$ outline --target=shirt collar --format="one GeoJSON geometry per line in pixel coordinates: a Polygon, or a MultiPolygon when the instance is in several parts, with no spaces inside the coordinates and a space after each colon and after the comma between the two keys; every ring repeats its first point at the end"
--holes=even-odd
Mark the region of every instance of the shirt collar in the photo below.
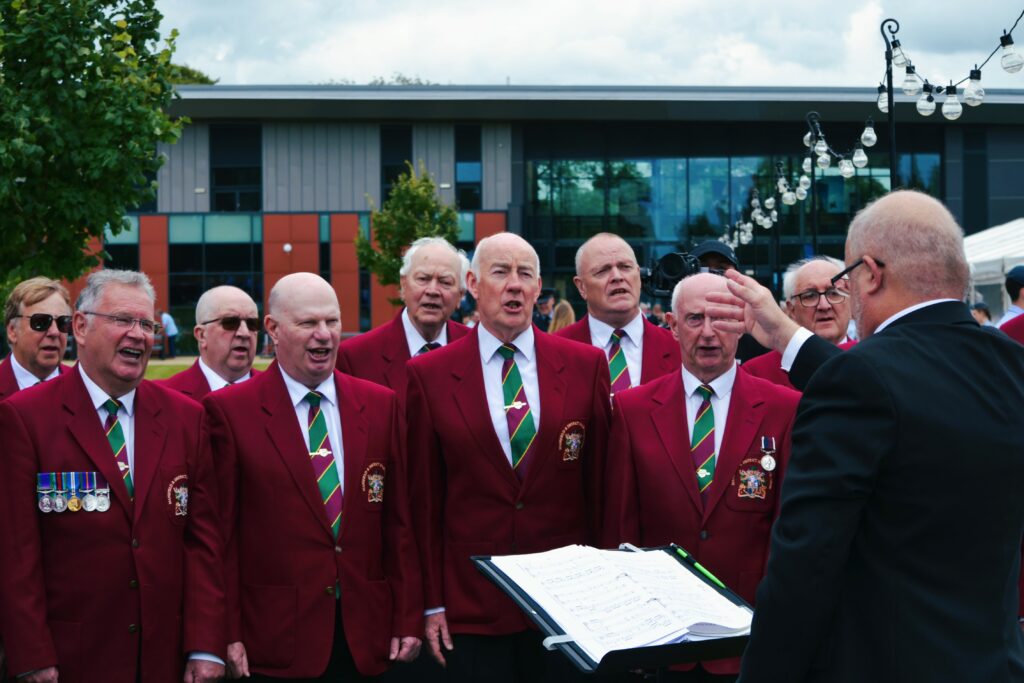
{"type": "Polygon", "coordinates": [[[283,378],[291,400],[293,407],[297,408],[300,403],[305,400],[306,395],[311,391],[319,392],[331,405],[337,407],[337,393],[335,384],[333,374],[312,390],[288,375],[280,364],[277,364],[283,378]]]}
{"type": "MultiPolygon", "coordinates": [[[[612,334],[616,329],[604,322],[599,320],[589,313],[587,317],[591,336],[591,339],[600,342],[600,347],[603,348],[608,345],[612,334]]],[[[622,328],[629,342],[635,346],[639,346],[643,336],[643,316],[638,310],[636,315],[627,325],[622,328]]]]}
{"type": "MultiPolygon", "coordinates": [[[[25,389],[39,383],[40,379],[19,364],[13,352],[9,356],[9,357],[15,377],[20,389],[25,389]]],[[[48,381],[58,376],[60,368],[59,364],[54,369],[43,381],[48,381]]]]}
{"type": "MultiPolygon", "coordinates": [[[[724,398],[730,394],[733,388],[736,376],[736,363],[734,361],[728,370],[707,384],[714,390],[714,395],[719,399],[724,398]]],[[[691,397],[703,383],[695,376],[682,366],[681,370],[685,394],[687,398],[691,397]]]]}
{"type": "MultiPolygon", "coordinates": [[[[428,341],[421,335],[419,331],[412,322],[408,312],[408,308],[404,308],[401,316],[406,340],[408,345],[410,357],[415,357],[428,341]]],[[[447,321],[442,326],[441,331],[437,339],[432,340],[442,346],[447,345],[447,321]]]]}
{"type": "MultiPolygon", "coordinates": [[[[85,387],[96,410],[99,411],[109,399],[116,398],[110,396],[89,377],[80,361],[77,366],[80,372],[85,387]]],[[[137,389],[133,388],[131,391],[115,399],[121,403],[123,408],[129,417],[132,417],[134,413],[134,400],[137,389]]]]}
{"type": "Polygon", "coordinates": [[[198,362],[200,369],[205,377],[210,387],[211,391],[216,391],[230,384],[239,383],[248,380],[251,376],[251,371],[236,380],[230,382],[224,378],[211,368],[200,358],[198,362]]]}
{"type": "MultiPolygon", "coordinates": [[[[477,325],[481,357],[484,363],[488,363],[503,343],[488,331],[484,325],[477,325]]],[[[532,324],[511,342],[526,359],[532,361],[535,349],[535,339],[532,324]]]]}
{"type": "Polygon", "coordinates": [[[893,315],[884,321],[874,330],[873,334],[877,334],[900,318],[918,310],[932,305],[944,302],[954,302],[958,300],[950,298],[942,298],[925,301],[905,308],[893,315]]]}

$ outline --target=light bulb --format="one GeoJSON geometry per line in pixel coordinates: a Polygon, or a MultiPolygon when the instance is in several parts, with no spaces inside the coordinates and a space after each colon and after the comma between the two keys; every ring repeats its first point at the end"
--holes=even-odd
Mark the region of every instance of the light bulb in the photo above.
{"type": "Polygon", "coordinates": [[[777,188],[779,193],[784,193],[788,188],[788,184],[785,178],[780,178],[777,182],[777,188]]]}
{"type": "Polygon", "coordinates": [[[958,99],[956,86],[951,84],[945,88],[946,98],[942,106],[942,115],[949,120],[956,120],[962,115],[963,109],[962,105],[958,99]]]}
{"type": "Polygon", "coordinates": [[[935,111],[936,107],[933,95],[933,87],[926,81],[919,99],[916,104],[916,109],[919,114],[923,116],[929,116],[935,111]]]}
{"type": "Polygon", "coordinates": [[[906,75],[902,85],[902,89],[905,95],[912,97],[917,95],[921,92],[922,84],[920,77],[916,74],[916,70],[913,65],[908,63],[906,67],[906,75]]]}
{"type": "Polygon", "coordinates": [[[763,214],[762,213],[759,209],[754,209],[751,213],[750,215],[752,220],[757,221],[759,221],[763,214]]]}
{"type": "Polygon", "coordinates": [[[846,179],[853,177],[855,174],[855,168],[852,162],[848,159],[841,159],[838,165],[839,171],[841,176],[846,179]]]}
{"type": "Polygon", "coordinates": [[[900,42],[898,39],[893,39],[891,44],[892,52],[892,65],[901,68],[905,66],[908,60],[902,50],[900,42]]]}
{"type": "Polygon", "coordinates": [[[1004,70],[1009,73],[1018,73],[1024,65],[1024,58],[1020,54],[1016,52],[1013,46],[1013,40],[1010,34],[1004,33],[1000,38],[1000,43],[1002,48],[1001,65],[1004,70]]]}
{"type": "Polygon", "coordinates": [[[872,122],[869,120],[865,127],[860,139],[862,144],[866,147],[872,147],[876,144],[878,139],[873,127],[872,122]]]}
{"type": "Polygon", "coordinates": [[[778,211],[773,209],[769,217],[772,223],[774,223],[778,221],[778,211]]]}
{"type": "Polygon", "coordinates": [[[964,103],[973,107],[979,106],[984,101],[985,92],[980,83],[981,77],[981,72],[978,68],[970,71],[970,77],[969,82],[964,91],[964,103]]]}
{"type": "Polygon", "coordinates": [[[811,186],[811,181],[809,177],[805,175],[803,175],[799,178],[798,185],[800,188],[807,189],[811,186]]]}
{"type": "Polygon", "coordinates": [[[739,236],[739,243],[742,245],[746,245],[750,243],[752,239],[751,233],[741,232],[739,236]]]}
{"type": "Polygon", "coordinates": [[[801,201],[805,200],[808,195],[808,190],[802,187],[798,187],[795,193],[795,198],[801,201]]]}
{"type": "Polygon", "coordinates": [[[811,147],[812,142],[811,138],[811,134],[809,131],[804,135],[803,139],[803,143],[805,147],[811,147]]]}
{"type": "Polygon", "coordinates": [[[747,232],[752,232],[753,228],[753,224],[752,223],[748,221],[743,225],[743,229],[747,232]]]}
{"type": "MultiPolygon", "coordinates": [[[[797,194],[803,189],[798,187],[797,193],[790,191],[783,193],[782,197],[782,201],[784,205],[790,206],[794,205],[797,200],[797,194]]],[[[805,189],[803,193],[806,193],[805,189]]]]}
{"type": "Polygon", "coordinates": [[[865,168],[868,163],[868,158],[862,147],[857,146],[852,157],[852,163],[857,168],[865,168]]]}
{"type": "Polygon", "coordinates": [[[879,85],[878,90],[877,105],[880,111],[884,113],[888,113],[888,93],[885,85],[879,85]]]}
{"type": "Polygon", "coordinates": [[[814,146],[814,150],[815,154],[820,155],[825,155],[828,151],[828,145],[823,135],[820,135],[818,139],[814,146]]]}
{"type": "Polygon", "coordinates": [[[770,210],[775,209],[776,202],[774,197],[769,196],[765,200],[763,204],[765,209],[770,210]]]}
{"type": "Polygon", "coordinates": [[[827,169],[831,164],[831,157],[827,154],[823,154],[818,157],[816,162],[819,169],[827,169]]]}
{"type": "Polygon", "coordinates": [[[760,203],[759,199],[756,195],[751,201],[750,204],[752,208],[756,210],[760,207],[760,203]]]}
{"type": "Polygon", "coordinates": [[[802,169],[803,173],[807,174],[811,173],[812,167],[812,162],[811,157],[807,156],[804,160],[802,165],[802,169]]]}

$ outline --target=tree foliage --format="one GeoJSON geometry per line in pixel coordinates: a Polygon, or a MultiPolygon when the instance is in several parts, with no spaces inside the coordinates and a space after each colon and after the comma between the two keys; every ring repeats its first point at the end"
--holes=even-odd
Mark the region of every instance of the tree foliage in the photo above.
{"type": "Polygon", "coordinates": [[[178,85],[215,85],[220,79],[215,79],[203,72],[187,65],[178,65],[173,65],[174,72],[170,79],[171,83],[178,85]]]}
{"type": "Polygon", "coordinates": [[[418,174],[410,162],[406,162],[409,171],[400,175],[380,210],[374,207],[372,199],[368,198],[371,209],[372,240],[361,234],[357,235],[355,244],[359,263],[376,276],[382,285],[398,285],[402,256],[412,242],[420,237],[435,236],[454,242],[458,235],[458,218],[454,207],[442,203],[437,195],[435,184],[421,160],[418,174]]]}
{"type": "Polygon", "coordinates": [[[162,161],[156,154],[157,142],[175,142],[184,122],[170,119],[163,111],[173,95],[171,56],[177,31],[161,42],[158,28],[162,17],[152,0],[5,0],[0,6],[0,270],[10,282],[38,274],[73,279],[98,263],[102,254],[86,254],[83,248],[107,226],[115,233],[127,226],[126,211],[154,197],[154,176],[162,161]]]}

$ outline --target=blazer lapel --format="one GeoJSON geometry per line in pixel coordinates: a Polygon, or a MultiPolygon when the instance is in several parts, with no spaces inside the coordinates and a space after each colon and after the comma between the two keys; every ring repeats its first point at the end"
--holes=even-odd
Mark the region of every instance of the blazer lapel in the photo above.
{"type": "Polygon", "coordinates": [[[548,344],[548,338],[535,330],[535,360],[537,368],[540,402],[540,420],[538,432],[525,464],[527,468],[523,486],[528,486],[539,477],[538,473],[551,460],[559,456],[560,446],[557,441],[565,407],[566,383],[562,375],[564,368],[564,361],[559,351],[548,344]],[[548,446],[555,443],[554,449],[548,446]]]}
{"type": "Polygon", "coordinates": [[[654,330],[658,330],[657,326],[644,319],[643,324],[644,335],[641,366],[641,373],[640,384],[645,383],[662,376],[675,369],[678,364],[673,361],[671,350],[664,347],[655,336],[654,330]]]}
{"type": "Polygon", "coordinates": [[[702,502],[689,449],[690,437],[687,428],[685,392],[683,386],[681,374],[677,372],[673,380],[653,397],[654,406],[651,412],[651,418],[663,446],[663,452],[671,464],[696,509],[702,510],[702,502]]]}
{"type": "Polygon", "coordinates": [[[283,378],[277,368],[271,367],[268,372],[272,371],[276,374],[263,384],[262,408],[268,417],[265,427],[268,436],[282,460],[301,496],[317,521],[327,533],[333,535],[309,460],[309,453],[283,378]]]}
{"type": "Polygon", "coordinates": [[[157,402],[155,394],[144,381],[136,392],[134,423],[134,466],[135,510],[136,517],[140,514],[159,465],[163,453],[166,436],[165,426],[160,418],[161,407],[157,402]]]}
{"type": "Polygon", "coordinates": [[[64,395],[64,407],[71,415],[68,425],[68,429],[85,454],[93,463],[97,471],[105,477],[110,489],[112,498],[117,501],[128,518],[132,519],[134,515],[134,506],[116,463],[112,450],[103,430],[97,410],[93,405],[79,373],[75,372],[73,377],[67,379],[67,391],[64,395]]]}
{"type": "Polygon", "coordinates": [[[764,418],[765,404],[763,399],[750,384],[743,372],[737,368],[736,377],[731,395],[725,430],[720,451],[716,459],[714,477],[708,493],[708,503],[705,513],[705,520],[714,508],[729,485],[733,475],[748,452],[751,444],[756,437],[758,428],[764,418]]]}
{"type": "Polygon", "coordinates": [[[402,386],[405,377],[404,370],[405,363],[410,359],[408,345],[400,314],[390,323],[392,327],[387,338],[387,342],[381,350],[382,359],[385,365],[384,372],[388,387],[395,391],[404,391],[406,387],[402,386]]]}
{"type": "Polygon", "coordinates": [[[339,412],[342,432],[344,472],[343,509],[339,537],[344,533],[351,507],[358,504],[350,501],[358,500],[361,489],[362,469],[367,451],[369,424],[364,412],[365,402],[354,382],[340,372],[335,372],[334,377],[339,406],[339,412]]]}

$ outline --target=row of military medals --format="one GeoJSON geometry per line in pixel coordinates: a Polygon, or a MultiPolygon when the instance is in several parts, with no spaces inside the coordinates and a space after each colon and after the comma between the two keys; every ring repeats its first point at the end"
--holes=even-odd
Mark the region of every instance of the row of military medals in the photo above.
{"type": "Polygon", "coordinates": [[[37,488],[38,508],[43,513],[71,511],[104,512],[110,509],[110,488],[104,477],[99,472],[77,472],[57,473],[37,473],[37,488]]]}

